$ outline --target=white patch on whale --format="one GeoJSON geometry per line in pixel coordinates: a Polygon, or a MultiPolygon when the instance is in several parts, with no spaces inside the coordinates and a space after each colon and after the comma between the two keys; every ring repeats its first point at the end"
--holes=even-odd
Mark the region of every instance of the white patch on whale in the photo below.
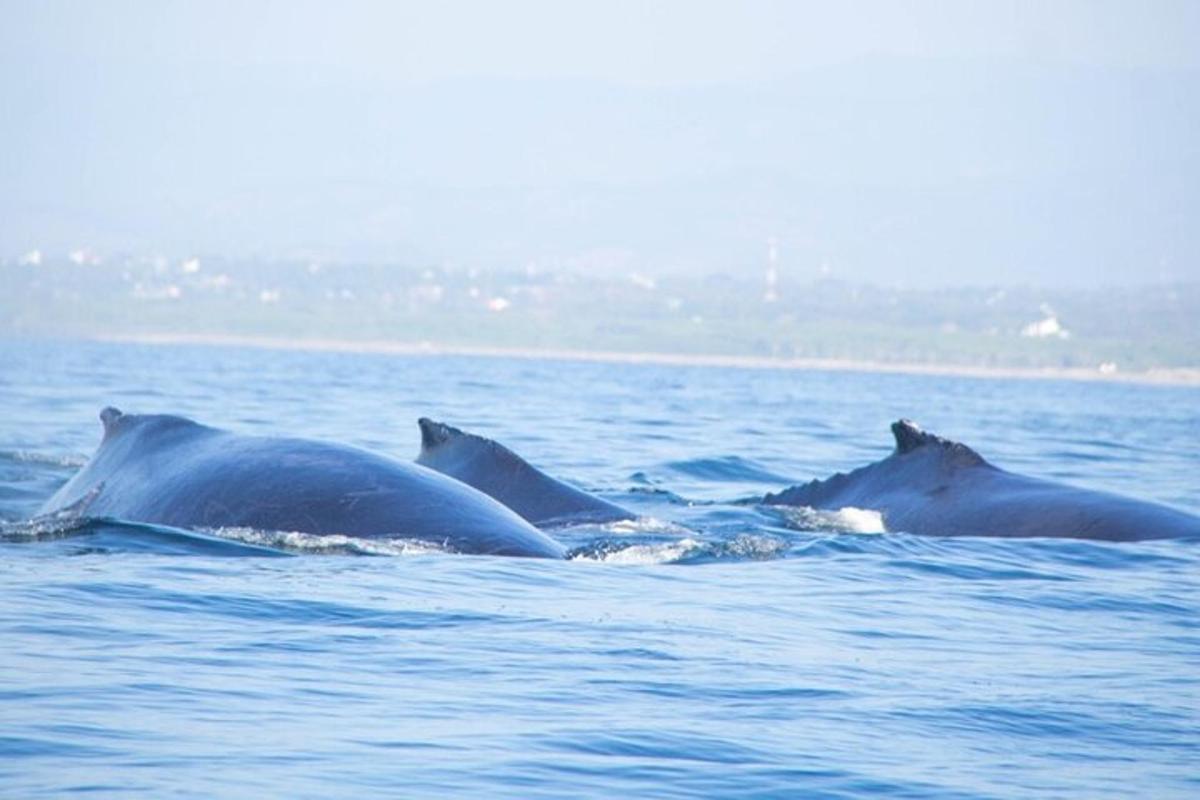
{"type": "Polygon", "coordinates": [[[881,534],[887,532],[882,515],[879,511],[851,506],[831,510],[814,508],[809,506],[778,506],[789,527],[804,531],[830,531],[839,533],[862,534],[881,534]]]}

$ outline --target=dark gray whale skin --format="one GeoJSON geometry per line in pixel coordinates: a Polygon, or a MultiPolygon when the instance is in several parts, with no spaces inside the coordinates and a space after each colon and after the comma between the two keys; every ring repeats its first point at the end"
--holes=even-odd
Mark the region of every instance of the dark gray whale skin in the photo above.
{"type": "Polygon", "coordinates": [[[1200,518],[1170,507],[1015,474],[993,466],[967,446],[926,433],[906,419],[892,424],[897,448],[886,458],[858,469],[767,495],[762,503],[832,509],[850,506],[881,511],[886,530],[938,536],[1056,537],[1119,541],[1200,536],[1200,518]]]}
{"type": "Polygon", "coordinates": [[[616,505],[546,475],[500,443],[426,418],[418,420],[422,436],[421,452],[415,462],[463,482],[494,498],[534,525],[544,527],[586,523],[601,523],[633,519],[635,515],[616,505]]]}
{"type": "Polygon", "coordinates": [[[447,545],[462,553],[563,558],[564,548],[492,498],[430,469],[347,446],[304,439],[241,435],[206,426],[180,416],[123,414],[112,407],[100,412],[105,432],[99,448],[86,465],[41,508],[42,514],[66,510],[88,517],[108,517],[188,528],[248,527],[257,529],[372,537],[412,538],[447,545]]]}

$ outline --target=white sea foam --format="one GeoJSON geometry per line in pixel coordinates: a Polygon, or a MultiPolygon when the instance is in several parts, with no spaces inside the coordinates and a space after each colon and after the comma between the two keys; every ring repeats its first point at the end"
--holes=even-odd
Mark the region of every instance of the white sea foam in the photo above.
{"type": "Polygon", "coordinates": [[[66,514],[50,514],[23,521],[0,521],[0,541],[17,542],[47,541],[66,537],[76,534],[84,523],[79,517],[66,514]]]}
{"type": "Polygon", "coordinates": [[[610,541],[576,552],[571,556],[571,560],[600,562],[608,564],[629,565],[652,565],[673,563],[703,557],[719,559],[756,560],[768,560],[781,557],[788,547],[788,542],[777,537],[747,534],[737,536],[726,542],[707,542],[688,537],[662,542],[646,542],[627,544],[610,541]]]}
{"type": "Polygon", "coordinates": [[[694,531],[676,523],[652,517],[637,517],[637,518],[606,523],[597,527],[609,533],[624,535],[641,535],[650,534],[655,535],[688,536],[694,531]]]}
{"type": "Polygon", "coordinates": [[[80,455],[52,455],[22,450],[0,451],[0,458],[20,463],[39,464],[60,467],[81,467],[89,461],[87,457],[80,455]]]}
{"type": "Polygon", "coordinates": [[[454,552],[448,545],[411,539],[367,539],[338,534],[320,535],[298,532],[266,531],[249,528],[229,527],[214,531],[215,535],[238,542],[308,554],[396,556],[407,556],[454,552]]]}
{"type": "Polygon", "coordinates": [[[786,552],[789,546],[788,542],[777,537],[751,534],[740,534],[719,547],[720,555],[745,560],[769,560],[782,557],[786,552]]]}
{"type": "Polygon", "coordinates": [[[571,560],[597,561],[609,564],[632,565],[655,565],[675,562],[701,551],[706,546],[695,539],[686,538],[667,542],[643,543],[633,544],[617,549],[605,549],[574,555],[571,560]]]}

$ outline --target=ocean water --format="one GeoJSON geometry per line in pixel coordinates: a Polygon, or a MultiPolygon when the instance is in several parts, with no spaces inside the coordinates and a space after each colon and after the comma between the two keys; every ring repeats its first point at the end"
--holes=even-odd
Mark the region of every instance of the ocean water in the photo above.
{"type": "Polygon", "coordinates": [[[892,448],[887,424],[901,416],[968,444],[1008,469],[1200,510],[1200,390],[1187,387],[443,357],[417,357],[223,348],[0,342],[0,796],[11,797],[497,797],[1200,797],[1200,541],[1115,544],[1060,540],[937,539],[879,531],[872,513],[804,514],[739,501],[878,459],[892,448]],[[640,512],[642,522],[556,531],[575,555],[565,562],[458,555],[423,547],[245,531],[195,532],[101,521],[75,527],[28,521],[40,504],[83,463],[101,437],[97,411],[109,403],[131,412],[172,412],[238,431],[326,438],[409,459],[418,451],[417,417],[426,415],[502,441],[547,471],[640,512]]]}

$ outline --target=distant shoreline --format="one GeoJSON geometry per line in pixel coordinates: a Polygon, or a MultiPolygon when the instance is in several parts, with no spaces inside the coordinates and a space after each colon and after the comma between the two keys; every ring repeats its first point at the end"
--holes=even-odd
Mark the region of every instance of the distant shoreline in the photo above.
{"type": "Polygon", "coordinates": [[[1134,372],[1102,372],[1094,368],[1047,368],[985,367],[945,364],[885,362],[846,359],[778,358],[759,356],[706,355],[648,352],[599,351],[556,348],[518,348],[412,342],[323,338],[303,339],[240,335],[147,333],[92,336],[87,338],[98,341],[159,345],[235,346],[298,351],[364,353],[436,356],[463,356],[610,363],[791,370],[811,370],[949,376],[999,379],[1044,379],[1191,386],[1200,386],[1200,368],[1165,368],[1134,372]]]}

